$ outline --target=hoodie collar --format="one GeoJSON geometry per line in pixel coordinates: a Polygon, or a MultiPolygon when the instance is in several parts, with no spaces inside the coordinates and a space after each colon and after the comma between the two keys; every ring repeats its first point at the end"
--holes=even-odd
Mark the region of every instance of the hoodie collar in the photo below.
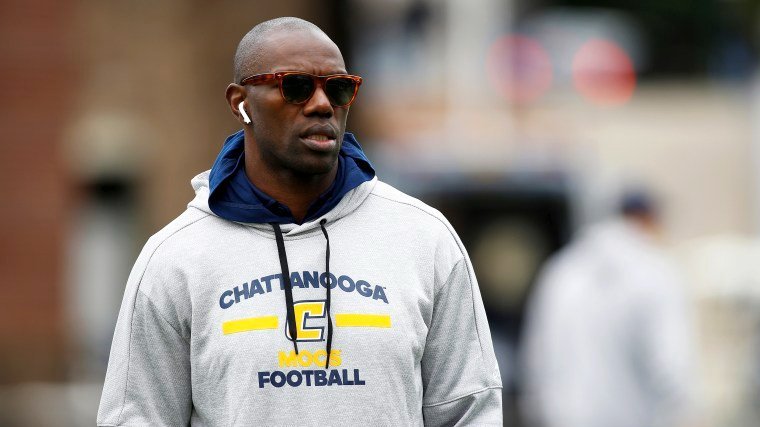
{"type": "MultiPolygon", "coordinates": [[[[244,160],[244,135],[242,130],[227,138],[209,174],[208,208],[219,217],[233,221],[247,223],[269,223],[290,224],[296,222],[289,209],[266,194],[252,184],[245,173],[244,160]]],[[[348,192],[365,182],[372,180],[375,175],[375,171],[355,137],[351,133],[345,132],[338,160],[338,169],[335,179],[329,188],[314,201],[307,211],[303,223],[311,222],[335,208],[348,192]]]]}

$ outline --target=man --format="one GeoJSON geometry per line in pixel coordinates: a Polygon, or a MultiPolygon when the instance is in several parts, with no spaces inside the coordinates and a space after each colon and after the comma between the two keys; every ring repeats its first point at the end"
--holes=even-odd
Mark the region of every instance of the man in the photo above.
{"type": "Polygon", "coordinates": [[[339,49],[319,28],[298,18],[280,18],[257,25],[240,42],[235,59],[235,82],[227,88],[226,97],[232,113],[244,129],[228,138],[211,170],[192,180],[197,195],[184,213],[148,241],[130,275],[116,329],[97,421],[101,425],[193,425],[216,426],[291,425],[501,425],[501,386],[479,290],[467,253],[448,222],[435,210],[377,180],[371,166],[354,136],[344,132],[349,106],[355,98],[362,79],[348,75],[339,49]]]}
{"type": "Polygon", "coordinates": [[[646,193],[632,192],[623,199],[620,218],[593,226],[551,260],[543,270],[527,314],[528,319],[524,338],[524,390],[527,415],[537,427],[633,427],[694,425],[692,403],[694,388],[693,356],[685,296],[680,279],[672,263],[657,246],[658,222],[654,202],[646,193]]]}

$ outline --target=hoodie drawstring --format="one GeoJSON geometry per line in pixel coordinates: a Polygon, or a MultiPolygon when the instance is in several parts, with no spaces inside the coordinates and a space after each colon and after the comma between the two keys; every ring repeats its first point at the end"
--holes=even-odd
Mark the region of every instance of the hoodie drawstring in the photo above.
{"type": "MultiPolygon", "coordinates": [[[[288,331],[296,353],[298,356],[296,324],[295,319],[292,286],[285,248],[283,234],[278,223],[271,223],[275,233],[281,269],[285,292],[288,331]]],[[[331,289],[329,263],[330,257],[330,250],[329,237],[325,228],[326,220],[323,218],[320,222],[320,226],[326,240],[326,258],[325,262],[326,276],[326,296],[325,307],[327,322],[326,358],[325,369],[329,368],[330,356],[332,345],[333,330],[330,305],[331,301],[331,289]]]]}
{"type": "Polygon", "coordinates": [[[320,222],[320,226],[326,240],[326,258],[325,262],[326,266],[326,279],[327,283],[326,290],[326,300],[325,309],[327,317],[327,323],[326,362],[325,368],[326,370],[329,366],[330,357],[332,345],[333,330],[331,318],[331,290],[329,262],[330,260],[330,248],[329,237],[325,227],[326,219],[323,218],[320,222]]]}
{"type": "Polygon", "coordinates": [[[286,321],[290,337],[293,343],[296,354],[298,355],[297,338],[292,288],[292,284],[290,280],[290,274],[284,244],[283,234],[278,223],[271,223],[275,233],[281,270],[282,275],[282,279],[284,283],[286,301],[287,321],[286,321]]]}

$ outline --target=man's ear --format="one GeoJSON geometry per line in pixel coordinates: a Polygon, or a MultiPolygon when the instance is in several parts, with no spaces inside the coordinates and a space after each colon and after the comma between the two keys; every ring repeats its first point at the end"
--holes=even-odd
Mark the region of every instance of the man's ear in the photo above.
{"type": "Polygon", "coordinates": [[[237,120],[244,124],[250,124],[250,117],[247,113],[248,109],[246,103],[247,94],[244,87],[235,83],[231,83],[226,90],[226,97],[230,110],[237,120]]]}

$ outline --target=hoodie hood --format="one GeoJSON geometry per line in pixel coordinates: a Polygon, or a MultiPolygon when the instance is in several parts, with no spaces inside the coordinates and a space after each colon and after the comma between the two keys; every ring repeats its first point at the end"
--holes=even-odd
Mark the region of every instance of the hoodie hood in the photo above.
{"type": "MultiPolygon", "coordinates": [[[[358,208],[372,192],[378,182],[377,176],[368,181],[363,183],[346,193],[336,206],[321,217],[332,223],[348,215],[358,208]]],[[[211,171],[207,170],[195,176],[191,181],[195,196],[188,206],[216,216],[209,206],[209,201],[210,188],[209,179],[211,171]]],[[[281,225],[281,229],[289,236],[308,232],[319,233],[319,218],[309,221],[305,221],[301,224],[290,223],[281,225]]],[[[274,236],[273,229],[270,223],[253,223],[237,222],[255,229],[266,235],[274,236]]]]}
{"type": "MultiPolygon", "coordinates": [[[[261,191],[252,184],[245,173],[244,150],[244,134],[242,130],[227,138],[208,176],[208,209],[216,215],[227,220],[245,223],[268,223],[289,224],[297,222],[288,208],[261,191]]],[[[355,137],[347,131],[344,135],[338,159],[338,169],[335,180],[329,188],[315,200],[309,208],[303,223],[308,223],[322,216],[337,206],[346,194],[365,182],[371,181],[375,176],[375,171],[355,137]]]]}

